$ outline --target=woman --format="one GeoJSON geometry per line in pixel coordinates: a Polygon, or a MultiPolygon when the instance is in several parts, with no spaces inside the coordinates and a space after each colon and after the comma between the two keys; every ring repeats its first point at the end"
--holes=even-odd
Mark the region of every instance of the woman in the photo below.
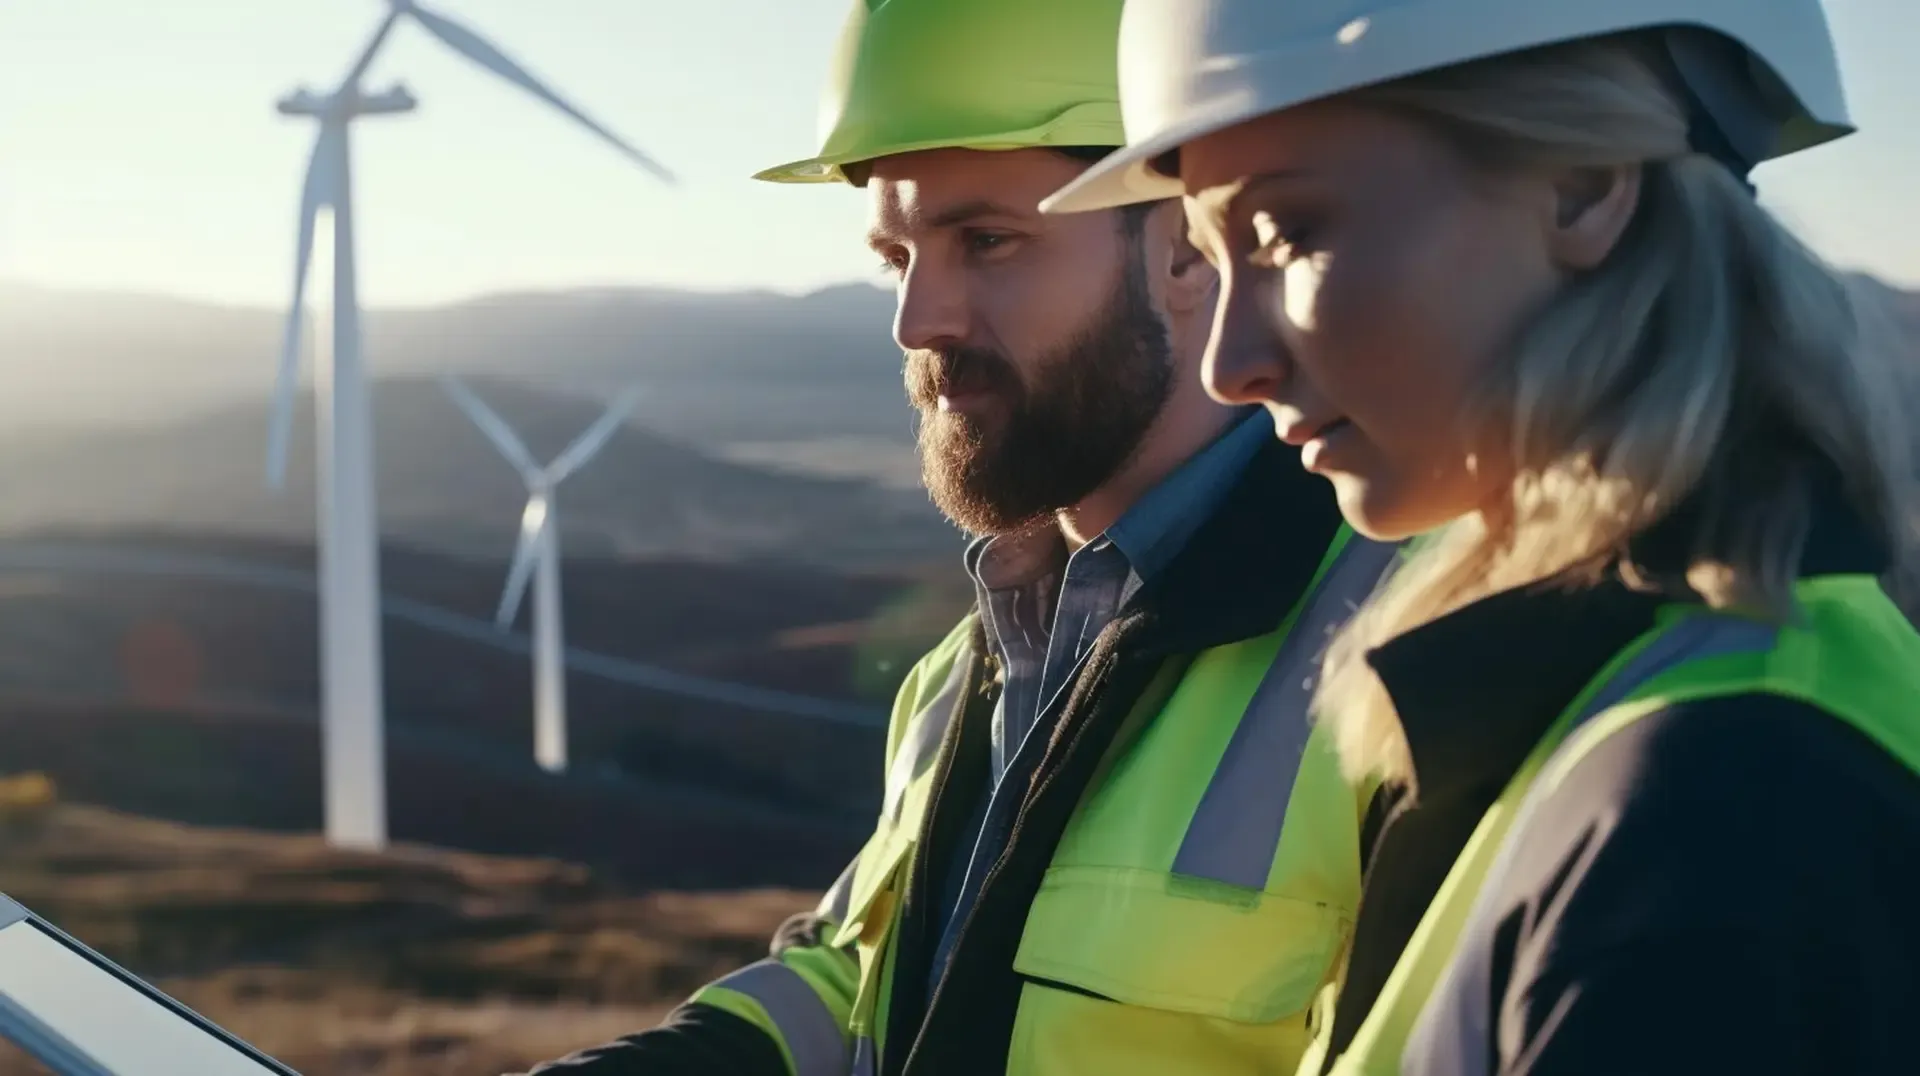
{"type": "Polygon", "coordinates": [[[1222,400],[1263,403],[1306,467],[1331,479],[1350,524],[1380,540],[1425,535],[1397,577],[1334,640],[1318,692],[1350,773],[1391,790],[1338,998],[1323,996],[1306,1074],[1832,1073],[1920,1071],[1907,1032],[1920,995],[1920,642],[1875,578],[1912,579],[1920,551],[1912,395],[1887,351],[1862,339],[1844,285],[1753,200],[1751,166],[1849,133],[1829,35],[1817,0],[1399,0],[1128,0],[1120,51],[1126,127],[1134,143],[1049,201],[1054,212],[1184,195],[1195,239],[1220,268],[1224,288],[1204,377],[1222,400]]]}

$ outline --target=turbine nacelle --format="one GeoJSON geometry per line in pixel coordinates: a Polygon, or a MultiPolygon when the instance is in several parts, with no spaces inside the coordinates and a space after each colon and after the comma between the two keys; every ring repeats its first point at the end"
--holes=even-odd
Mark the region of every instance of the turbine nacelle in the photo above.
{"type": "Polygon", "coordinates": [[[375,115],[401,113],[412,111],[418,107],[418,100],[403,83],[396,83],[386,90],[375,94],[355,92],[348,106],[355,115],[375,115]]]}
{"type": "Polygon", "coordinates": [[[364,93],[356,87],[340,90],[330,94],[320,94],[304,86],[277,102],[277,111],[284,115],[305,116],[336,120],[359,116],[403,113],[417,109],[418,100],[403,83],[396,83],[386,90],[376,93],[364,93]]]}
{"type": "Polygon", "coordinates": [[[332,108],[333,100],[332,95],[318,94],[306,86],[302,86],[292,93],[282,98],[276,103],[277,111],[284,115],[320,116],[328,114],[332,108]]]}

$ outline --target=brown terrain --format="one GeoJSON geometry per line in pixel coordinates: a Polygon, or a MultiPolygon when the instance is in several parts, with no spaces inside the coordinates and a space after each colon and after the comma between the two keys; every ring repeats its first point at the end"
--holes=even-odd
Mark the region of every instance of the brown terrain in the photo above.
{"type": "MultiPolygon", "coordinates": [[[[477,620],[477,637],[390,615],[385,629],[390,809],[396,839],[473,851],[561,857],[649,887],[825,886],[858,845],[878,798],[883,712],[908,664],[949,628],[965,603],[948,585],[803,568],[578,558],[566,570],[568,645],[679,674],[800,695],[846,709],[845,719],[823,719],[675,694],[574,669],[568,686],[572,772],[551,776],[531,764],[530,658],[498,645],[488,621],[505,566],[394,547],[385,556],[387,598],[477,620]]],[[[84,571],[17,571],[0,566],[0,774],[39,770],[52,775],[70,800],[194,824],[311,832],[321,820],[315,597],[200,578],[130,577],[84,571]]],[[[100,543],[101,549],[183,551],[233,564],[310,567],[311,551],[259,541],[146,537],[100,543]]],[[[88,549],[87,539],[50,539],[68,553],[88,549]]]]}
{"type": "MultiPolygon", "coordinates": [[[[633,890],[585,868],[550,859],[492,857],[412,846],[378,856],[330,851],[315,837],[184,826],[76,805],[22,806],[0,807],[0,890],[237,1035],[308,1076],[495,1076],[648,1026],[703,982],[761,957],[778,922],[818,899],[812,892],[774,888],[708,893],[633,890]]],[[[22,1076],[43,1071],[0,1042],[0,1076],[22,1076]]]]}

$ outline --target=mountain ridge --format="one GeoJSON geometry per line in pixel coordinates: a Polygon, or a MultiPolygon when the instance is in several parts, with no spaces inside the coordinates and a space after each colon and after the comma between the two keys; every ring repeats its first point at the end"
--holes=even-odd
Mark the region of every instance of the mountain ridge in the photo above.
{"type": "MultiPolygon", "coordinates": [[[[622,425],[596,457],[559,487],[555,497],[565,554],[797,562],[853,568],[922,564],[958,550],[958,536],[918,490],[889,488],[858,477],[811,476],[729,461],[630,423],[622,425]]],[[[232,403],[169,427],[140,427],[85,435],[42,430],[0,437],[0,535],[55,528],[108,531],[149,528],[312,541],[316,532],[314,434],[311,397],[304,397],[295,422],[284,489],[267,489],[264,462],[268,418],[262,408],[232,403]]],[[[388,538],[461,555],[502,558],[512,551],[527,493],[520,477],[433,379],[390,380],[373,399],[380,524],[388,538]]],[[[550,459],[600,415],[597,404],[508,380],[480,378],[469,383],[520,435],[535,458],[550,459]]],[[[911,447],[889,450],[910,461],[911,447]]]]}
{"type": "MultiPolygon", "coordinates": [[[[365,355],[372,381],[453,373],[519,380],[559,392],[600,396],[638,380],[651,390],[636,411],[636,421],[701,445],[858,432],[906,443],[912,418],[899,389],[899,350],[888,341],[892,296],[866,284],[848,284],[796,295],[767,292],[688,292],[657,288],[605,288],[507,292],[433,306],[366,309],[362,317],[365,355]]],[[[16,386],[32,382],[35,392],[0,393],[0,429],[83,429],[115,425],[166,425],[229,403],[266,407],[280,349],[283,311],[129,292],[86,292],[0,282],[0,375],[16,386]]]]}

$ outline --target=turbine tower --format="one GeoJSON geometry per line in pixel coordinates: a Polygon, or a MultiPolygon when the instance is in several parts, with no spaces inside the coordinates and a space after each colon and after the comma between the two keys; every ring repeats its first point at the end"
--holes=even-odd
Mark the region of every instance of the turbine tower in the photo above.
{"type": "Polygon", "coordinates": [[[445,389],[524,480],[528,493],[515,553],[495,619],[500,630],[511,628],[530,578],[534,589],[533,635],[535,759],[544,770],[557,773],[567,769],[565,678],[559,535],[554,499],[557,487],[594,457],[622,424],[638,399],[637,390],[628,390],[617,397],[602,416],[547,465],[542,468],[504,420],[455,377],[444,377],[445,389]]]}
{"type": "Polygon", "coordinates": [[[667,183],[674,178],[656,162],[578,110],[477,34],[411,0],[389,0],[387,13],[336,89],[324,95],[302,88],[277,103],[282,114],[314,118],[320,123],[301,197],[292,299],[282,344],[269,433],[268,480],[274,490],[283,486],[297,384],[306,280],[321,210],[331,213],[333,277],[331,352],[320,356],[315,376],[321,617],[322,721],[326,833],[335,846],[378,850],[387,844],[380,600],[373,436],[356,289],[349,126],[355,118],[412,111],[416,99],[401,85],[376,94],[362,93],[361,82],[383,43],[403,17],[409,17],[448,47],[552,106],[667,183]]]}

